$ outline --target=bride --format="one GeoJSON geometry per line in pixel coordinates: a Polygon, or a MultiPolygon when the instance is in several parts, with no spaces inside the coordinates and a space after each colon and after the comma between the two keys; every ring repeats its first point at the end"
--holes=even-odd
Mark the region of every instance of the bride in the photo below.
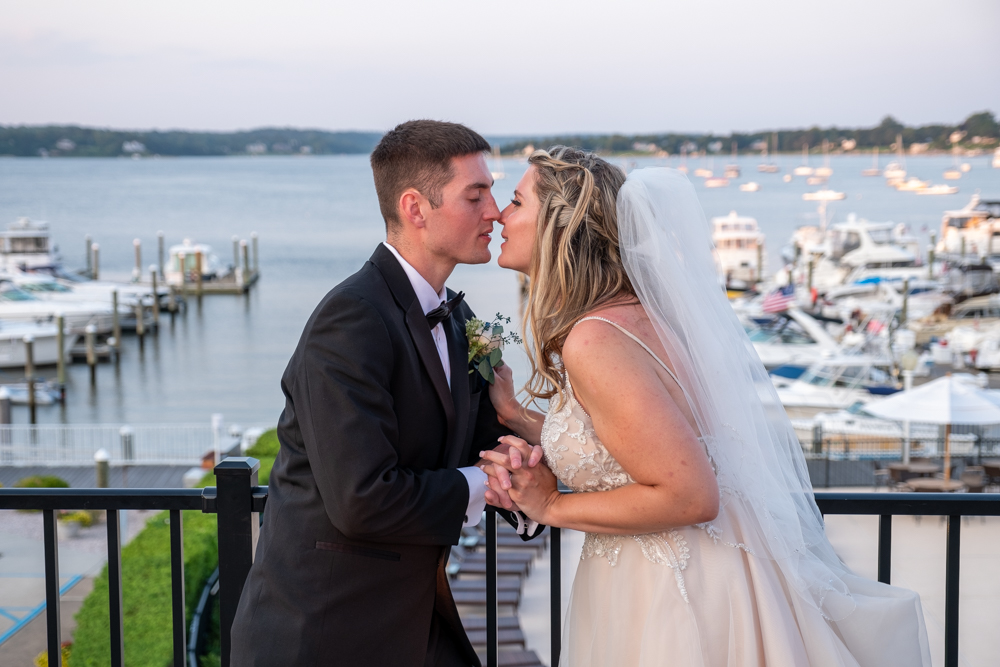
{"type": "Polygon", "coordinates": [[[500,503],[500,488],[533,521],[587,532],[566,621],[562,664],[574,667],[608,666],[911,666],[931,664],[919,598],[914,592],[857,577],[839,560],[825,536],[799,444],[768,377],[716,280],[708,225],[691,184],[678,171],[662,168],[634,170],[630,176],[589,152],[559,147],[534,153],[509,205],[501,214],[504,240],[499,265],[531,276],[526,327],[532,373],[525,388],[530,400],[549,400],[547,416],[518,404],[509,368],[501,368],[490,395],[503,422],[522,437],[507,437],[510,453],[487,452],[491,502],[500,503]],[[557,479],[575,493],[559,494],[557,479]]]}

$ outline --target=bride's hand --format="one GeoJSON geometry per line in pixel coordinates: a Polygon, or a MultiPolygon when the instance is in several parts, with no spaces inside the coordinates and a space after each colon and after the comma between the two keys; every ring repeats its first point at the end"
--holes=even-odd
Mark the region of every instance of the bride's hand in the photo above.
{"type": "MultiPolygon", "coordinates": [[[[493,466],[483,466],[489,476],[491,486],[500,485],[507,493],[512,501],[530,518],[541,523],[549,523],[549,512],[560,496],[556,478],[548,467],[544,465],[529,465],[536,450],[523,440],[512,436],[505,436],[500,439],[501,444],[510,446],[507,454],[495,450],[481,453],[482,458],[491,462],[493,466]],[[528,466],[520,465],[523,460],[529,460],[528,466]],[[516,459],[521,459],[515,468],[514,463],[516,459]],[[507,479],[501,480],[501,475],[507,479]]],[[[488,500],[491,492],[487,491],[488,500]]]]}
{"type": "Polygon", "coordinates": [[[512,372],[508,364],[504,364],[494,369],[495,382],[489,387],[489,395],[501,423],[508,427],[516,417],[521,407],[516,400],[512,372]]]}

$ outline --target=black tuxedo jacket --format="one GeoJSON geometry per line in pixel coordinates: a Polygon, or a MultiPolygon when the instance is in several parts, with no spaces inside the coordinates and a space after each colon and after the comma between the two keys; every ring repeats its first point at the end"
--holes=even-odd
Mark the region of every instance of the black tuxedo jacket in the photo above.
{"type": "Polygon", "coordinates": [[[232,631],[233,666],[342,665],[421,667],[426,663],[429,640],[451,642],[463,665],[480,664],[462,627],[443,568],[451,545],[458,543],[469,499],[468,484],[456,467],[475,464],[479,451],[495,447],[499,436],[506,434],[476,373],[469,376],[464,322],[474,314],[463,302],[446,323],[452,380],[449,387],[423,311],[404,271],[390,251],[381,244],[361,270],[333,289],[312,313],[281,381],[286,403],[277,428],[281,447],[269,479],[269,497],[255,559],[241,598],[232,631]]]}

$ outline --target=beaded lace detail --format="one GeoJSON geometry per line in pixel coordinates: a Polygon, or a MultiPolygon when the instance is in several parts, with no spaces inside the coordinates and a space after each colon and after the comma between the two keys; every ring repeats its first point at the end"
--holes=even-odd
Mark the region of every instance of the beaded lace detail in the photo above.
{"type": "MultiPolygon", "coordinates": [[[[575,492],[607,491],[635,483],[634,479],[627,473],[595,434],[592,420],[574,396],[568,374],[564,374],[565,387],[561,401],[552,401],[542,426],[541,442],[546,462],[560,481],[575,492]]],[[[586,532],[581,558],[605,557],[611,566],[616,566],[625,540],[634,540],[639,546],[645,558],[654,563],[665,565],[673,570],[679,591],[685,602],[689,602],[683,571],[687,568],[691,553],[686,539],[680,530],[670,530],[662,532],[628,536],[586,532]]],[[[677,381],[672,371],[637,337],[610,320],[594,317],[614,326],[644,347],[657,362],[677,381]]],[[[720,531],[712,522],[697,525],[705,531],[715,543],[719,543],[720,531]]],[[[728,546],[746,547],[722,542],[728,546]]]]}

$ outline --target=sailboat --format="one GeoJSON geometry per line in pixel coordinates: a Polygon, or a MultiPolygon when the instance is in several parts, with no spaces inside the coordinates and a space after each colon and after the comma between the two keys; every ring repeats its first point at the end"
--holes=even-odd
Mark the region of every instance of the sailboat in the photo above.
{"type": "Polygon", "coordinates": [[[905,161],[903,155],[903,143],[901,134],[897,134],[896,146],[898,160],[889,163],[883,172],[883,176],[886,178],[889,185],[894,186],[906,180],[907,173],[904,165],[905,161]]]}
{"type": "Polygon", "coordinates": [[[944,171],[943,176],[946,180],[958,180],[962,177],[962,172],[958,164],[957,153],[953,152],[953,167],[944,171]]]}
{"type": "Polygon", "coordinates": [[[862,170],[862,175],[868,177],[876,177],[881,175],[881,171],[878,167],[879,146],[875,146],[874,150],[873,159],[873,167],[862,170]]]}
{"type": "Polygon", "coordinates": [[[687,166],[687,151],[686,147],[682,146],[681,149],[681,163],[677,170],[684,174],[688,174],[689,170],[687,166]]]}
{"type": "Polygon", "coordinates": [[[824,166],[815,169],[814,174],[825,179],[832,175],[832,169],[829,165],[829,141],[825,139],[823,141],[823,146],[824,166]]]}
{"type": "Polygon", "coordinates": [[[732,141],[732,163],[725,165],[724,170],[724,178],[728,179],[739,178],[741,171],[739,166],[736,162],[737,158],[737,141],[732,141]]]}
{"type": "Polygon", "coordinates": [[[808,164],[808,144],[803,144],[803,164],[800,166],[795,168],[793,172],[796,176],[811,176],[813,173],[813,169],[808,164]]]}
{"type": "MultiPolygon", "coordinates": [[[[770,161],[768,153],[767,143],[765,141],[765,144],[762,155],[765,162],[757,166],[757,171],[764,173],[776,173],[780,170],[777,164],[770,161]]],[[[773,133],[773,153],[777,154],[777,133],[773,133]]]]}
{"type": "Polygon", "coordinates": [[[490,172],[494,181],[505,180],[505,173],[503,170],[503,164],[500,153],[499,146],[494,144],[492,148],[493,162],[493,170],[490,172]]]}

